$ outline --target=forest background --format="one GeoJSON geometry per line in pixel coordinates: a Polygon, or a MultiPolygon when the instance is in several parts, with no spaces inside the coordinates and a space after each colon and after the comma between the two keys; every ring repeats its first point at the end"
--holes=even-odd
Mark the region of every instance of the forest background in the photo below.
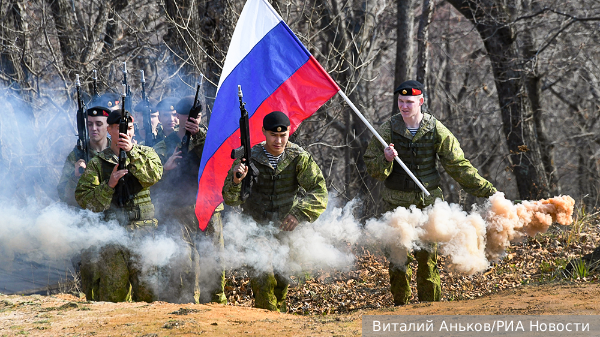
{"type": "MultiPolygon", "coordinates": [[[[597,206],[600,190],[600,133],[597,129],[600,110],[600,3],[596,0],[443,0],[364,1],[358,0],[272,0],[272,4],[298,37],[372,124],[377,127],[398,111],[392,88],[408,79],[417,79],[426,85],[426,109],[454,132],[467,156],[484,177],[511,199],[535,199],[562,194],[572,195],[580,205],[597,206]]],[[[2,189],[14,191],[13,201],[25,202],[30,198],[49,203],[56,199],[56,186],[64,160],[76,141],[76,109],[75,76],[80,75],[85,91],[92,93],[92,71],[97,68],[100,91],[120,92],[123,62],[127,62],[135,106],[141,99],[140,70],[144,70],[150,98],[191,95],[201,72],[205,77],[207,109],[202,119],[207,123],[230,39],[245,1],[237,0],[114,0],[106,1],[84,0],[0,0],[0,99],[5,103],[0,112],[0,173],[2,189]]],[[[336,96],[303,123],[291,139],[312,153],[327,179],[328,188],[347,200],[360,196],[365,203],[361,218],[377,215],[380,184],[367,174],[362,156],[372,135],[341,98],[336,96]]],[[[468,207],[476,200],[468,195],[448,176],[442,186],[447,200],[468,207]]]]}

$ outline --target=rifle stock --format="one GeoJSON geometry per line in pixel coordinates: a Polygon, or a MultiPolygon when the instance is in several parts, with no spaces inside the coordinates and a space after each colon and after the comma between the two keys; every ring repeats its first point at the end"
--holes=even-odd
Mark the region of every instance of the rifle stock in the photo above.
{"type": "Polygon", "coordinates": [[[93,70],[93,96],[92,101],[100,97],[99,92],[98,94],[97,76],[97,70],[93,70]]]}
{"type": "MultiPolygon", "coordinates": [[[[242,181],[241,194],[240,196],[242,201],[245,201],[249,196],[251,192],[252,186],[256,180],[258,175],[256,166],[250,161],[251,155],[251,148],[249,124],[249,119],[247,110],[245,108],[245,102],[243,102],[243,95],[241,85],[238,85],[238,94],[240,105],[241,116],[239,120],[240,128],[240,135],[241,147],[232,150],[231,155],[231,159],[241,159],[249,168],[248,173],[242,181]]],[[[241,179],[241,174],[236,171],[236,177],[241,179]]]]}
{"type": "MultiPolygon", "coordinates": [[[[77,143],[78,155],[78,159],[83,159],[87,163],[89,160],[89,137],[87,127],[87,116],[85,104],[82,97],[80,80],[78,74],[76,74],[76,87],[78,108],[76,116],[77,122],[78,139],[77,143]]],[[[80,167],[78,172],[82,173],[86,170],[84,168],[80,167]]]]}
{"type": "MultiPolygon", "coordinates": [[[[127,97],[126,93],[127,89],[125,84],[123,84],[122,104],[121,113],[121,117],[119,123],[119,134],[127,134],[129,121],[130,118],[129,113],[126,109],[126,105],[127,97]]],[[[126,189],[125,177],[121,177],[117,185],[118,201],[119,207],[123,207],[129,199],[128,191],[126,189]]],[[[127,155],[126,151],[120,148],[118,156],[118,170],[122,170],[126,168],[127,155]]]]}
{"type": "MultiPolygon", "coordinates": [[[[197,119],[199,114],[201,110],[201,105],[199,109],[197,105],[198,103],[198,98],[203,78],[202,74],[200,81],[196,83],[196,89],[194,101],[193,105],[189,112],[187,121],[191,121],[191,118],[197,119]]],[[[191,133],[187,129],[184,136],[182,139],[181,150],[183,156],[187,155],[191,138],[191,133]]]]}
{"type": "Polygon", "coordinates": [[[146,107],[142,112],[143,116],[143,124],[145,132],[145,143],[144,145],[152,147],[156,141],[156,137],[153,132],[152,128],[151,117],[151,111],[149,99],[147,95],[146,96],[145,83],[144,70],[140,70],[141,76],[142,99],[145,103],[146,107]]]}

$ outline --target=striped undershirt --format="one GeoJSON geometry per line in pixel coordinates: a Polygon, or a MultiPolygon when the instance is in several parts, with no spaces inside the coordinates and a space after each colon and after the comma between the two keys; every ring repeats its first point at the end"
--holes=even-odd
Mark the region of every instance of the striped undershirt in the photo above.
{"type": "Polygon", "coordinates": [[[417,132],[419,128],[420,127],[413,128],[407,127],[407,128],[412,135],[414,136],[417,132]]]}
{"type": "Polygon", "coordinates": [[[277,168],[277,165],[279,161],[283,155],[283,153],[277,156],[275,156],[269,153],[263,146],[263,150],[267,157],[271,166],[275,169],[277,168]]]}

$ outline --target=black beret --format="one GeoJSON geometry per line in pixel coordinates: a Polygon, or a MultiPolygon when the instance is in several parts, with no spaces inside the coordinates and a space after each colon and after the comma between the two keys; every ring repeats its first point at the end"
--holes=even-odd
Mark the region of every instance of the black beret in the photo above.
{"type": "MultiPolygon", "coordinates": [[[[142,112],[147,108],[146,104],[148,104],[143,100],[137,104],[133,109],[135,111],[142,112]]],[[[151,98],[148,99],[151,112],[156,112],[156,105],[157,101],[155,99],[151,98]]]]}
{"type": "Polygon", "coordinates": [[[110,108],[108,109],[113,109],[114,107],[119,105],[121,102],[121,97],[119,94],[113,93],[104,93],[104,94],[97,98],[93,100],[92,101],[90,105],[95,106],[102,106],[110,108]]]}
{"type": "Polygon", "coordinates": [[[424,89],[423,84],[415,80],[410,80],[402,83],[395,89],[394,94],[399,93],[400,95],[407,96],[415,96],[423,94],[424,89]]]}
{"type": "Polygon", "coordinates": [[[167,97],[159,102],[156,106],[156,110],[160,112],[161,111],[171,111],[175,110],[175,105],[178,103],[179,99],[172,97],[167,97]]]}
{"type": "MultiPolygon", "coordinates": [[[[107,119],[107,124],[110,125],[116,124],[120,123],[121,116],[121,112],[120,110],[118,111],[112,111],[109,115],[107,119]]],[[[133,116],[129,115],[129,122],[132,123],[133,123],[133,116]]]]}
{"type": "Polygon", "coordinates": [[[181,99],[175,106],[175,110],[176,110],[178,114],[185,115],[189,115],[189,113],[194,104],[194,100],[195,96],[191,95],[192,96],[187,96],[181,99]]]}
{"type": "Polygon", "coordinates": [[[290,121],[287,115],[280,111],[273,111],[265,116],[263,120],[263,128],[268,131],[279,132],[287,131],[290,125],[290,121]]]}
{"type": "Polygon", "coordinates": [[[87,110],[87,114],[88,116],[97,117],[108,117],[110,113],[110,109],[100,106],[97,106],[90,108],[87,110]]]}

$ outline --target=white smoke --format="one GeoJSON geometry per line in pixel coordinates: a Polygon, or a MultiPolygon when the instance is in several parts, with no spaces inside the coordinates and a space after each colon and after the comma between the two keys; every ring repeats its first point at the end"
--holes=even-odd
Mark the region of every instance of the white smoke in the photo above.
{"type": "Polygon", "coordinates": [[[234,269],[244,267],[250,267],[252,271],[257,272],[275,271],[285,275],[291,275],[311,270],[325,269],[347,270],[353,266],[355,258],[349,247],[358,242],[362,235],[359,224],[352,214],[359,201],[355,200],[342,207],[336,207],[335,201],[329,203],[326,211],[313,223],[300,223],[294,231],[286,232],[279,229],[272,223],[259,225],[249,217],[232,212],[225,220],[224,232],[225,250],[221,259],[227,269],[234,269]]]}
{"type": "Polygon", "coordinates": [[[574,203],[572,198],[564,196],[538,201],[525,201],[521,204],[515,204],[505,198],[503,193],[499,192],[489,198],[483,206],[473,205],[471,212],[466,212],[458,205],[445,202],[439,199],[432,205],[422,210],[413,206],[409,209],[400,207],[383,215],[381,219],[372,219],[366,222],[365,230],[388,250],[389,258],[397,265],[405,265],[407,258],[407,252],[417,249],[430,249],[431,243],[438,243],[440,254],[448,256],[452,269],[462,273],[471,274],[486,270],[491,262],[502,258],[510,242],[545,232],[554,220],[564,225],[570,224],[574,203]]]}

